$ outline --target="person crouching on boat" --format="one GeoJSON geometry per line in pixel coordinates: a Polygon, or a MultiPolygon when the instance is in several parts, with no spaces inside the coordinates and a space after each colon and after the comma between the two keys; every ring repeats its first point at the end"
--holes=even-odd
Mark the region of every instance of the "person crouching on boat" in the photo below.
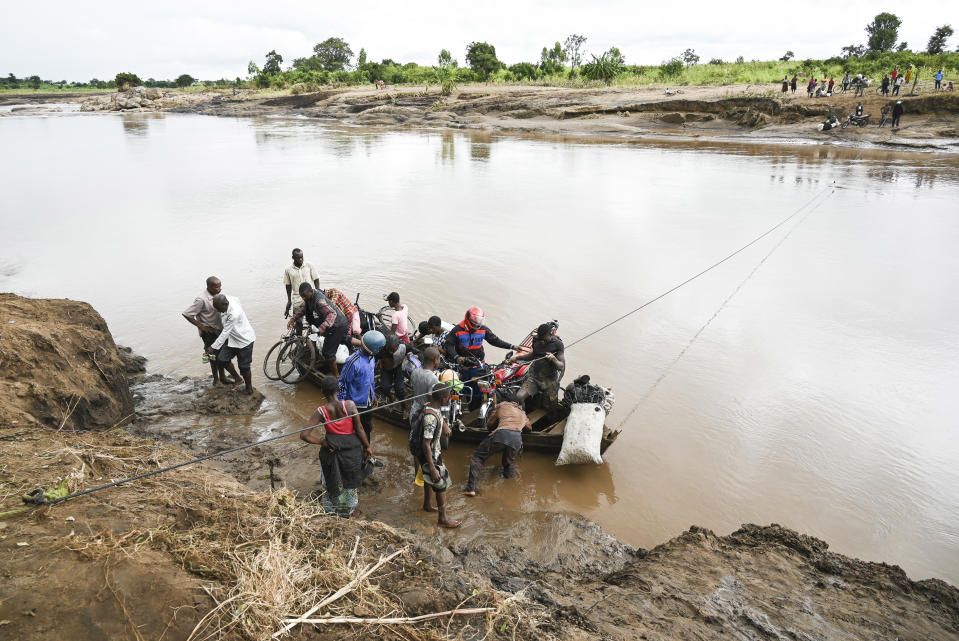
{"type": "Polygon", "coordinates": [[[466,313],[464,320],[448,332],[444,348],[447,358],[454,361],[459,365],[465,365],[470,357],[477,359],[482,365],[465,367],[460,369],[460,375],[465,383],[470,387],[472,394],[470,409],[476,409],[482,401],[482,396],[476,378],[483,376],[486,372],[486,367],[482,363],[485,359],[485,352],[483,346],[484,340],[494,346],[509,350],[518,350],[517,346],[511,344],[499,338],[485,325],[485,315],[482,309],[478,307],[471,307],[466,313]]]}
{"type": "Polygon", "coordinates": [[[515,457],[522,448],[522,431],[531,429],[531,425],[528,417],[519,404],[508,401],[497,403],[488,420],[488,425],[495,430],[481,442],[471,456],[468,478],[463,494],[469,497],[476,496],[477,483],[480,470],[489,458],[498,452],[502,452],[503,478],[514,478],[516,471],[515,457]]]}
{"type": "Polygon", "coordinates": [[[364,465],[364,458],[373,458],[373,453],[360,419],[356,405],[351,401],[338,401],[336,397],[339,382],[335,376],[325,376],[321,381],[321,388],[327,400],[327,404],[317,407],[308,423],[315,428],[300,433],[300,438],[308,443],[320,445],[321,478],[324,490],[321,501],[325,511],[343,517],[353,517],[357,515],[358,490],[368,473],[369,466],[364,465]]]}
{"type": "Polygon", "coordinates": [[[336,360],[336,354],[338,347],[346,341],[349,326],[346,317],[319,290],[315,290],[309,283],[304,282],[299,285],[299,293],[304,302],[303,307],[293,315],[287,324],[287,329],[291,328],[300,317],[305,315],[309,324],[317,328],[317,334],[324,336],[321,358],[330,369],[333,376],[338,376],[339,372],[336,360]]]}
{"type": "Polygon", "coordinates": [[[558,393],[562,376],[565,370],[565,348],[562,340],[555,335],[551,324],[545,323],[538,327],[532,343],[532,350],[526,354],[514,355],[510,360],[514,362],[533,361],[530,374],[516,395],[516,400],[520,407],[525,407],[526,399],[539,395],[541,407],[549,411],[558,405],[558,393]]]}

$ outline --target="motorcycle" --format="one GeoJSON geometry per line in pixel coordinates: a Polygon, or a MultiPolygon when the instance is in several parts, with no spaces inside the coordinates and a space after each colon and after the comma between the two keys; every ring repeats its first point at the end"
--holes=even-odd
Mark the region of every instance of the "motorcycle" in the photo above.
{"type": "MultiPolygon", "coordinates": [[[[479,410],[479,419],[483,428],[487,428],[487,420],[498,402],[515,400],[518,392],[530,374],[532,362],[508,362],[514,352],[509,352],[502,363],[492,368],[492,378],[479,381],[479,388],[485,398],[479,410]]],[[[520,345],[524,352],[531,350],[535,331],[534,329],[520,345]]],[[[558,330],[558,321],[553,320],[549,322],[554,335],[558,330]]]]}
{"type": "Polygon", "coordinates": [[[854,114],[850,113],[846,121],[841,124],[841,128],[844,129],[848,127],[851,124],[859,126],[860,128],[864,127],[868,125],[870,120],[871,114],[865,114],[861,116],[857,116],[854,114]]]}
{"type": "Polygon", "coordinates": [[[818,131],[827,131],[836,128],[840,128],[840,122],[838,118],[834,115],[830,113],[830,116],[824,121],[818,125],[818,131]]]}

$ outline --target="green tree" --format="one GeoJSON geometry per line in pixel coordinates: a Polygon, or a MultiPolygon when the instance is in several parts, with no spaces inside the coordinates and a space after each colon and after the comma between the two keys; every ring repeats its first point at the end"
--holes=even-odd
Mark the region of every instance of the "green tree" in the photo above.
{"type": "Polygon", "coordinates": [[[367,53],[365,48],[361,48],[357,60],[357,68],[362,67],[367,64],[367,53]]]}
{"type": "Polygon", "coordinates": [[[848,46],[842,47],[842,59],[847,60],[850,58],[860,58],[865,54],[866,50],[864,45],[857,45],[853,44],[848,46]]]}
{"type": "Polygon", "coordinates": [[[490,74],[504,67],[503,63],[496,58],[495,47],[485,42],[472,42],[467,47],[466,59],[471,69],[480,77],[484,80],[488,80],[490,74]]]}
{"type": "Polygon", "coordinates": [[[901,25],[901,20],[895,15],[887,12],[883,12],[875,16],[873,22],[867,25],[865,29],[869,36],[867,45],[870,51],[882,51],[880,52],[892,51],[898,38],[898,30],[901,25]]]}
{"type": "Polygon", "coordinates": [[[785,54],[779,59],[780,61],[787,62],[792,59],[793,59],[795,55],[793,51],[789,50],[787,50],[785,54]]]}
{"type": "Polygon", "coordinates": [[[953,28],[947,24],[937,28],[934,33],[930,38],[927,45],[927,53],[932,54],[940,54],[944,52],[948,38],[952,36],[954,32],[953,28]]]}
{"type": "Polygon", "coordinates": [[[336,37],[331,37],[313,47],[314,56],[317,60],[321,68],[327,71],[339,71],[344,70],[349,67],[353,55],[353,51],[344,39],[336,37]]]}
{"type": "Polygon", "coordinates": [[[132,73],[118,73],[115,78],[116,88],[119,90],[125,90],[129,88],[143,85],[143,83],[137,75],[132,73]]]}
{"type": "Polygon", "coordinates": [[[458,64],[457,61],[453,59],[451,54],[447,49],[442,49],[437,58],[439,68],[446,67],[451,65],[455,68],[458,64]]]}
{"type": "Polygon", "coordinates": [[[254,77],[258,75],[260,71],[259,67],[252,60],[249,61],[247,70],[250,77],[254,77]]]}
{"type": "Polygon", "coordinates": [[[897,53],[898,52],[903,52],[908,51],[908,43],[905,41],[901,41],[896,48],[897,53]]]}
{"type": "Polygon", "coordinates": [[[680,55],[686,65],[690,66],[697,63],[699,61],[700,57],[692,48],[688,48],[680,55]]]}
{"type": "Polygon", "coordinates": [[[181,88],[186,87],[193,85],[197,80],[188,74],[183,74],[176,78],[175,83],[176,86],[181,88]]]}
{"type": "Polygon", "coordinates": [[[41,77],[34,75],[27,78],[27,81],[30,87],[36,90],[41,86],[42,82],[41,77]]]}
{"type": "Polygon", "coordinates": [[[265,75],[274,76],[281,72],[281,68],[280,66],[283,61],[283,57],[274,50],[271,50],[266,56],[265,64],[262,70],[265,75]]]}
{"type": "Polygon", "coordinates": [[[582,60],[582,54],[581,49],[587,38],[576,34],[572,34],[565,39],[564,48],[571,66],[571,71],[575,71],[581,64],[582,60]]]}
{"type": "Polygon", "coordinates": [[[567,60],[568,56],[566,51],[559,42],[555,42],[553,48],[543,47],[539,65],[545,74],[549,75],[559,73],[564,70],[564,64],[567,60]]]}

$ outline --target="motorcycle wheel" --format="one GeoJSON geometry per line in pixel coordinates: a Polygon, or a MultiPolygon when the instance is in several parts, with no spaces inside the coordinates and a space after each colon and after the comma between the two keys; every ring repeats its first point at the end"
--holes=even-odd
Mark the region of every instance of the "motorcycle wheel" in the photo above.
{"type": "Polygon", "coordinates": [[[862,120],[858,123],[860,128],[864,128],[868,123],[868,119],[863,119],[865,120],[862,120]]]}
{"type": "Polygon", "coordinates": [[[849,122],[848,120],[841,123],[843,124],[840,125],[841,129],[846,129],[849,123],[849,122]]]}

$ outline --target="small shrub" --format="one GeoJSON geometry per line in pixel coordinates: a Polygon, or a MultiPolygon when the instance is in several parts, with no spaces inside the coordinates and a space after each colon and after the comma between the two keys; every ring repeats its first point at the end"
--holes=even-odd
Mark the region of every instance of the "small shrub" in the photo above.
{"type": "Polygon", "coordinates": [[[659,68],[659,73],[662,78],[673,78],[679,76],[683,71],[684,63],[681,57],[675,57],[662,63],[659,68]]]}

